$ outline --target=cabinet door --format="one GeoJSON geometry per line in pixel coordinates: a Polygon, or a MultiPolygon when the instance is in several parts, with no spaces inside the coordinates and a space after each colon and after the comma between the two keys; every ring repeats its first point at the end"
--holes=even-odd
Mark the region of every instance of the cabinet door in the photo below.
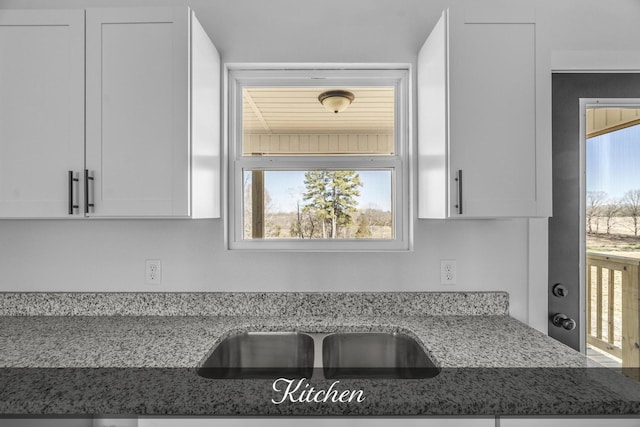
{"type": "MultiPolygon", "coordinates": [[[[403,418],[383,417],[344,418],[334,417],[310,417],[304,419],[304,425],[311,427],[385,427],[389,426],[424,427],[495,427],[495,418],[482,418],[448,417],[441,418],[429,417],[407,417],[403,418]]],[[[296,427],[302,424],[298,417],[285,417],[275,418],[248,418],[244,417],[236,418],[228,418],[220,417],[214,418],[154,417],[139,417],[138,422],[138,427],[170,427],[178,425],[184,427],[208,427],[214,425],[218,427],[240,427],[249,426],[272,427],[296,427]]]]}
{"type": "MultiPolygon", "coordinates": [[[[84,162],[84,11],[72,11],[0,10],[0,217],[69,217],[69,194],[68,171],[81,172],[84,162]]],[[[73,187],[75,199],[79,188],[77,183],[73,187]]],[[[80,210],[74,209],[76,217],[80,210]]]]}
{"type": "Polygon", "coordinates": [[[418,56],[418,189],[419,193],[418,214],[420,218],[467,217],[471,218],[537,216],[540,187],[536,128],[536,33],[533,18],[519,19],[519,12],[505,17],[485,16],[480,19],[469,19],[458,9],[458,13],[445,11],[427,39],[418,56]]]}
{"type": "Polygon", "coordinates": [[[465,22],[458,25],[452,18],[450,30],[450,166],[449,172],[451,216],[484,217],[536,216],[536,142],[535,67],[535,23],[521,23],[465,22]],[[459,186],[455,180],[458,170],[462,170],[462,215],[454,206],[459,198],[459,186]]]}
{"type": "Polygon", "coordinates": [[[417,71],[418,75],[417,83],[418,119],[418,218],[445,218],[449,216],[448,206],[449,202],[448,156],[449,150],[449,103],[448,36],[448,11],[445,11],[426,40],[418,55],[417,71]]]}
{"type": "Polygon", "coordinates": [[[560,417],[552,418],[544,417],[516,418],[500,417],[500,427],[538,427],[542,426],[547,427],[599,427],[605,425],[608,427],[637,427],[640,423],[640,418],[636,417],[628,417],[612,418],[593,416],[589,416],[588,418],[584,417],[575,418],[567,417],[560,417]]]}
{"type": "Polygon", "coordinates": [[[12,418],[0,416],[0,425],[3,427],[93,427],[93,423],[91,418],[80,418],[72,416],[68,418],[61,417],[53,418],[43,418],[45,417],[29,418],[24,417],[16,418],[12,418]]]}
{"type": "Polygon", "coordinates": [[[93,178],[89,200],[95,207],[89,210],[88,216],[104,217],[169,216],[189,216],[189,160],[190,156],[189,109],[189,10],[185,8],[113,8],[87,10],[86,31],[87,54],[86,59],[87,86],[86,90],[87,114],[86,166],[93,178]]]}

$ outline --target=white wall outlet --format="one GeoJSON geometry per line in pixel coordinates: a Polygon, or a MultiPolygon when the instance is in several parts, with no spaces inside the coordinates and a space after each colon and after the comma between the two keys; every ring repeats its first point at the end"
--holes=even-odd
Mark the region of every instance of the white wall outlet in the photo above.
{"type": "Polygon", "coordinates": [[[456,260],[441,260],[441,285],[455,285],[457,280],[457,275],[456,260]]]}
{"type": "Polygon", "coordinates": [[[162,280],[162,269],[161,260],[155,259],[153,260],[146,260],[145,269],[145,283],[154,285],[161,284],[162,280]]]}

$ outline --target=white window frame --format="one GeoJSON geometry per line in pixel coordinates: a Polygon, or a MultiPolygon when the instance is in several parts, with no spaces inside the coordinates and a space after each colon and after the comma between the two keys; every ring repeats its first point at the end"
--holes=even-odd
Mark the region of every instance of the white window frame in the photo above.
{"type": "Polygon", "coordinates": [[[225,108],[227,120],[227,205],[225,232],[227,248],[233,250],[306,251],[362,252],[373,251],[406,251],[411,249],[411,192],[410,171],[411,167],[410,102],[410,65],[404,64],[361,65],[332,64],[328,65],[306,64],[267,65],[263,64],[226,64],[226,97],[225,108]],[[334,87],[380,86],[395,87],[394,155],[386,156],[242,156],[242,89],[246,86],[289,86],[334,87]],[[269,170],[392,170],[392,181],[394,188],[392,195],[394,239],[243,239],[243,171],[252,169],[269,170]]]}

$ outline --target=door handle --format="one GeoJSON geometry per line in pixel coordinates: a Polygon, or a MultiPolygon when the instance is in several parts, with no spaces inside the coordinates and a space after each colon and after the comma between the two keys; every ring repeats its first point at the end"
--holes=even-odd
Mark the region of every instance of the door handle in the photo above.
{"type": "Polygon", "coordinates": [[[551,320],[554,326],[563,328],[570,331],[576,328],[576,324],[575,320],[571,319],[566,314],[558,313],[553,316],[551,320]]]}
{"type": "Polygon", "coordinates": [[[84,201],[85,214],[88,214],[90,208],[94,209],[94,203],[90,203],[89,198],[90,193],[89,188],[89,182],[90,180],[93,185],[94,177],[90,176],[89,175],[89,171],[85,168],[84,175],[84,196],[85,194],[84,201]]]}
{"type": "Polygon", "coordinates": [[[457,209],[457,213],[461,215],[462,213],[463,215],[462,193],[463,189],[462,180],[462,170],[458,170],[454,179],[456,181],[457,185],[457,190],[456,203],[455,208],[457,209]]]}
{"type": "Polygon", "coordinates": [[[80,207],[76,204],[74,204],[74,183],[79,182],[79,178],[76,178],[73,171],[68,171],[68,215],[74,215],[74,209],[78,209],[80,207]]]}

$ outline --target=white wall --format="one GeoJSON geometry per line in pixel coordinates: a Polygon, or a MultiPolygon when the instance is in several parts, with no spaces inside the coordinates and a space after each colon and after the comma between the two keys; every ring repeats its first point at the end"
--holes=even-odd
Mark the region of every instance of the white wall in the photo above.
{"type": "MultiPolygon", "coordinates": [[[[511,293],[511,313],[518,319],[529,321],[529,310],[536,311],[536,318],[544,315],[546,298],[534,298],[546,294],[546,274],[535,274],[546,269],[544,252],[545,240],[539,241],[539,231],[530,234],[527,220],[472,221],[417,221],[415,227],[415,251],[408,253],[362,253],[358,254],[302,253],[239,253],[224,250],[222,220],[110,220],[102,221],[2,220],[0,224],[0,291],[304,291],[503,290],[511,293]],[[446,288],[439,285],[439,259],[458,259],[458,285],[446,288]],[[155,287],[144,284],[144,259],[159,258],[163,263],[163,284],[155,287]]],[[[76,8],[123,5],[191,5],[226,62],[414,62],[417,52],[444,7],[465,1],[383,0],[330,0],[302,3],[297,0],[116,0],[0,0],[0,8],[76,8]]],[[[618,0],[607,2],[596,0],[533,0],[539,21],[550,31],[551,50],[635,50],[640,34],[640,3],[635,0],[618,0]]],[[[488,8],[497,7],[506,0],[483,0],[488,8]]]]}
{"type": "Polygon", "coordinates": [[[406,253],[269,253],[226,251],[223,245],[222,220],[35,220],[2,220],[0,224],[0,252],[1,290],[44,291],[319,291],[485,290],[507,290],[513,293],[516,313],[521,312],[526,298],[526,220],[485,221],[421,221],[417,223],[415,251],[406,253]],[[458,285],[453,287],[439,286],[439,263],[441,259],[458,259],[458,285]],[[162,286],[144,285],[144,261],[149,258],[163,261],[162,286]]]}

